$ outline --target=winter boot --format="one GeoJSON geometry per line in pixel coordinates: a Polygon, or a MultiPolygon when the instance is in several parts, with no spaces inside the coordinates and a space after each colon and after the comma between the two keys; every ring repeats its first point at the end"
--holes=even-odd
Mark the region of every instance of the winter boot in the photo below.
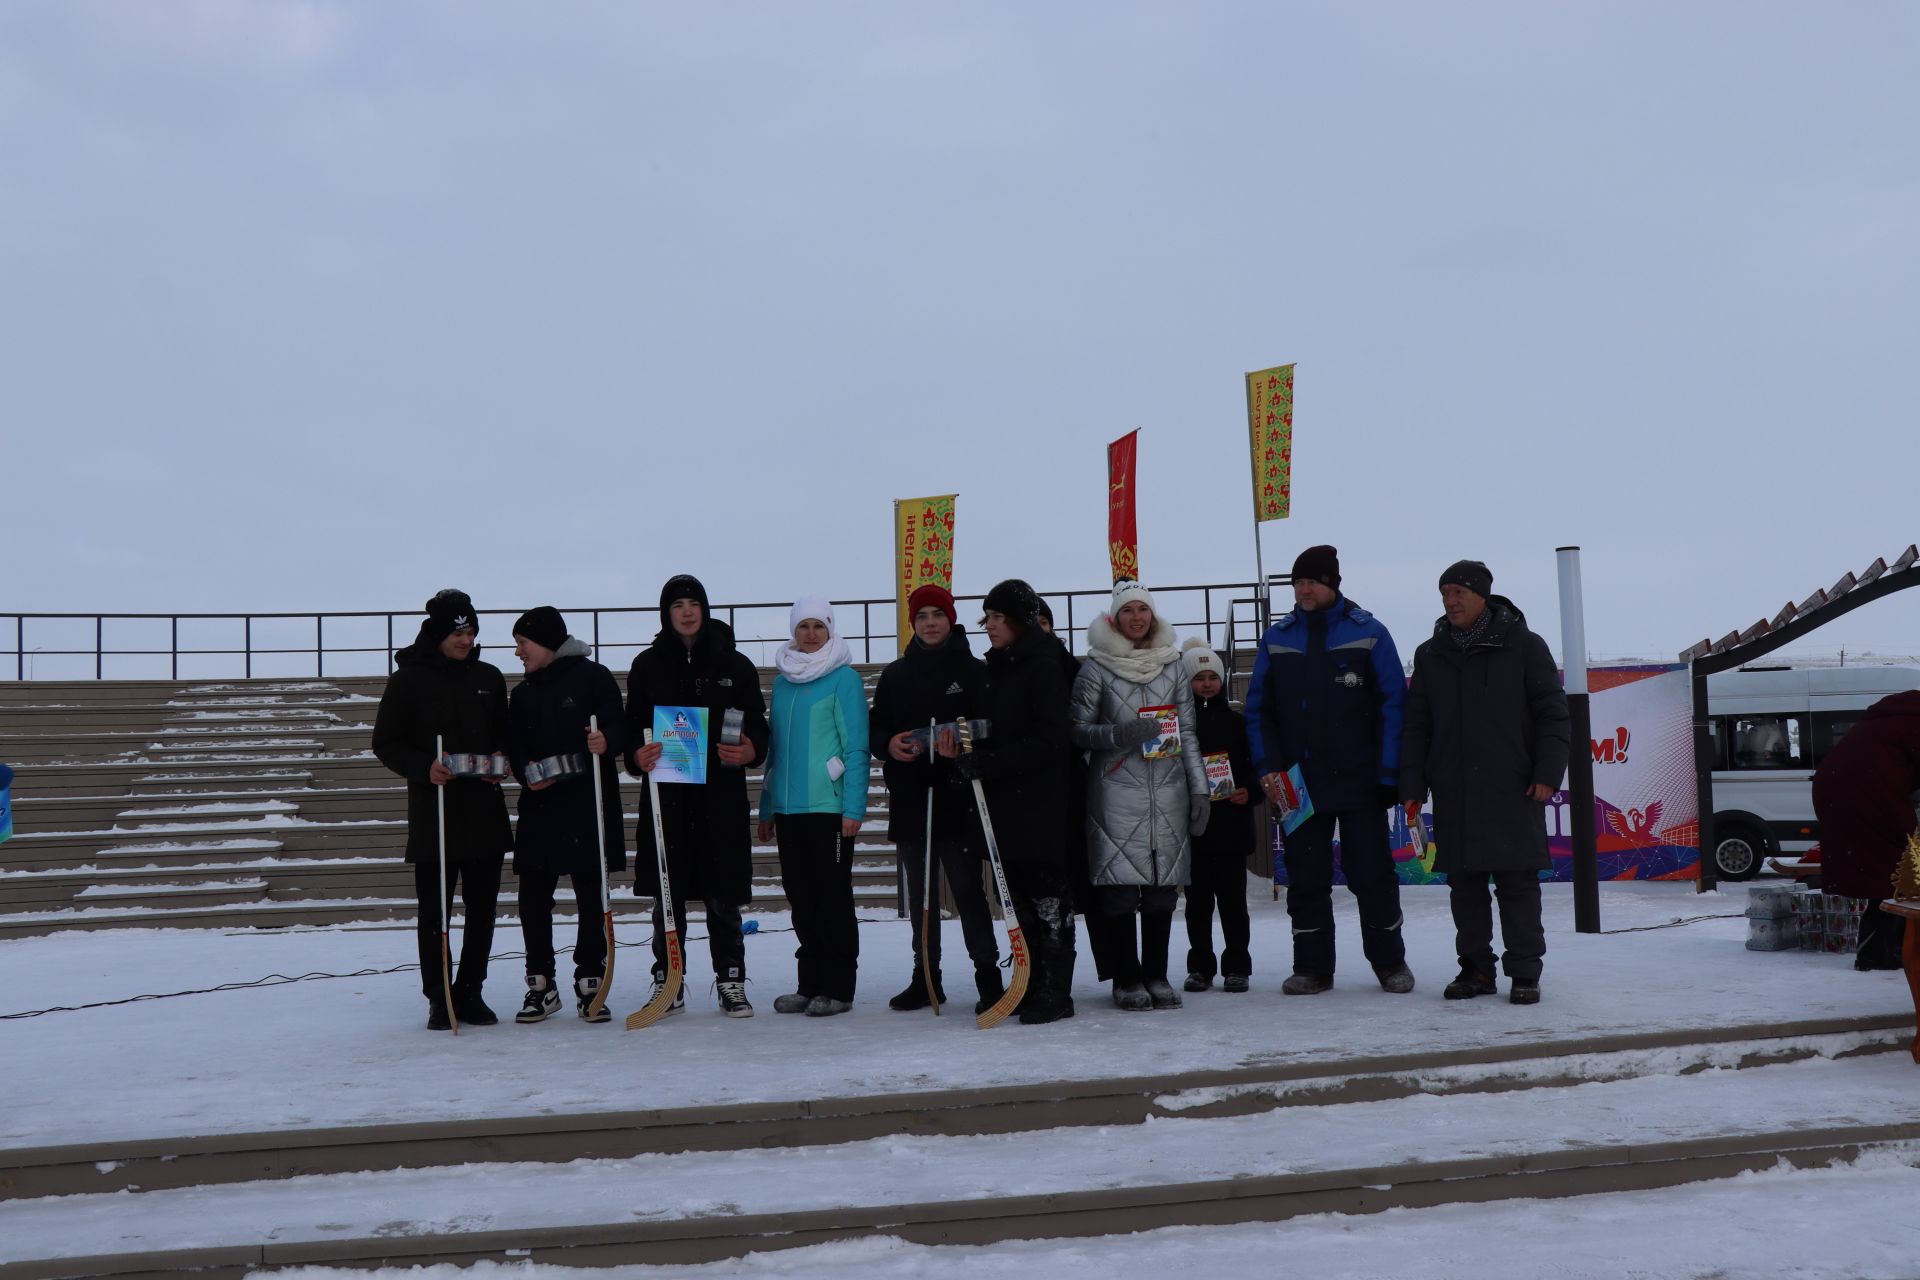
{"type": "Polygon", "coordinates": [[[544,975],[528,975],[526,981],[528,989],[521,1008],[516,1015],[516,1022],[526,1024],[542,1021],[560,1010],[560,1000],[552,980],[544,975]]]}
{"type": "Polygon", "coordinates": [[[1411,992],[1415,986],[1414,975],[1405,963],[1394,965],[1378,965],[1374,967],[1383,991],[1394,994],[1403,994],[1411,992]]]}
{"type": "Polygon", "coordinates": [[[1236,975],[1230,974],[1223,977],[1223,990],[1230,993],[1245,993],[1249,991],[1250,985],[1250,978],[1246,975],[1236,975]]]}
{"type": "Polygon", "coordinates": [[[603,1003],[597,1012],[589,1010],[591,1005],[599,991],[602,980],[600,976],[583,976],[575,980],[578,1016],[589,1023],[596,1024],[608,1022],[611,1016],[603,1003]]]}
{"type": "Polygon", "coordinates": [[[1153,1009],[1175,1009],[1183,1006],[1183,999],[1163,977],[1150,977],[1145,980],[1144,987],[1153,1009]]]}
{"type": "Polygon", "coordinates": [[[1060,899],[1038,900],[1035,905],[1042,923],[1040,935],[1036,940],[1041,988],[1026,1004],[1019,1015],[1019,1022],[1028,1025],[1043,1024],[1074,1017],[1075,1009],[1071,994],[1072,977],[1076,958],[1074,921],[1070,908],[1060,899]]]}
{"type": "MultiPolygon", "coordinates": [[[[933,1001],[929,999],[926,982],[921,974],[916,973],[907,986],[889,1000],[888,1005],[891,1010],[906,1012],[927,1009],[933,1001]]],[[[933,988],[937,1001],[944,1005],[947,999],[945,994],[941,975],[936,972],[933,976],[933,988]]]]}
{"type": "Polygon", "coordinates": [[[1126,1011],[1144,1011],[1153,1009],[1153,1001],[1143,984],[1137,981],[1125,981],[1114,979],[1112,997],[1116,1007],[1126,1011]]]}
{"type": "Polygon", "coordinates": [[[724,980],[716,983],[717,999],[723,1015],[729,1018],[748,1018],[753,1016],[754,1011],[745,994],[744,982],[739,980],[724,980]]]}
{"type": "Polygon", "coordinates": [[[799,993],[790,993],[777,996],[773,1005],[775,1013],[807,1013],[814,997],[799,993]]]}
{"type": "Polygon", "coordinates": [[[976,986],[978,997],[976,1004],[976,1016],[984,1013],[998,1003],[1005,993],[1005,984],[997,964],[976,968],[976,986]]]}
{"type": "Polygon", "coordinates": [[[852,1007],[851,1002],[822,995],[813,997],[805,1011],[808,1017],[824,1017],[838,1015],[849,1011],[852,1007]]]}
{"type": "Polygon", "coordinates": [[[1333,987],[1333,978],[1331,974],[1321,974],[1309,972],[1295,972],[1284,981],[1281,988],[1283,995],[1311,995],[1323,993],[1333,987]]]}
{"type": "Polygon", "coordinates": [[[453,990],[453,1013],[461,1024],[479,1026],[497,1025],[498,1017],[484,1002],[479,990],[456,985],[453,990]]]}
{"type": "Polygon", "coordinates": [[[1212,978],[1197,972],[1188,972],[1184,984],[1184,989],[1190,993],[1195,993],[1209,990],[1212,985],[1212,978]]]}
{"type": "Polygon", "coordinates": [[[1510,1003],[1516,1005],[1533,1005],[1539,1003],[1541,996],[1540,986],[1537,980],[1529,982],[1515,979],[1511,984],[1510,1003]]]}
{"type": "Polygon", "coordinates": [[[1444,998],[1450,1000],[1470,999],[1478,996],[1497,994],[1497,985],[1494,975],[1469,965],[1463,965],[1460,974],[1443,989],[1444,998]]]}
{"type": "Polygon", "coordinates": [[[439,1031],[450,1030],[452,1025],[449,1016],[447,1005],[443,997],[429,997],[430,1008],[427,1029],[439,1031]]]}

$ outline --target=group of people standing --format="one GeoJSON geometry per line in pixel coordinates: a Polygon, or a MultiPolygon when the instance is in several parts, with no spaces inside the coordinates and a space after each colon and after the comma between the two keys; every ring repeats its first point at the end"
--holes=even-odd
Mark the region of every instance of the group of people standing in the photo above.
{"type": "Polygon", "coordinates": [[[928,869],[945,874],[983,1011],[1007,990],[982,874],[989,829],[1033,966],[1017,1019],[1030,1025],[1072,1017],[1077,915],[1084,919],[1094,972],[1126,1011],[1180,1007],[1168,970],[1173,913],[1186,892],[1186,991],[1247,991],[1251,979],[1245,864],[1256,846],[1255,799],[1278,800],[1290,770],[1312,798],[1313,814],[1284,841],[1294,951],[1285,994],[1322,993],[1334,982],[1333,841],[1359,906],[1363,951],[1386,992],[1411,992],[1386,814],[1397,802],[1416,812],[1432,789],[1455,919],[1460,972],[1444,993],[1458,999],[1493,991],[1492,887],[1516,1004],[1537,1001],[1543,941],[1537,873],[1550,866],[1541,811],[1567,764],[1569,717],[1551,656],[1479,562],[1461,561],[1440,576],[1445,614],[1416,652],[1409,686],[1385,626],[1342,593],[1336,550],[1303,551],[1293,570],[1295,606],[1262,635],[1243,717],[1228,701],[1226,665],[1198,638],[1181,645],[1144,586],[1123,580],[1090,629],[1084,662],[1054,635],[1050,607],[1025,581],[1003,580],[983,600],[984,656],[976,656],[949,592],[923,585],[908,600],[914,635],[868,697],[827,600],[806,596],[793,605],[768,708],[755,670],[693,576],[674,576],[660,591],[660,632],[632,663],[623,705],[615,680],[549,606],[522,615],[512,630],[527,676],[508,699],[502,673],[479,658],[473,602],[456,590],[434,596],[415,642],[399,652],[374,728],[375,755],[409,782],[407,860],[415,866],[420,954],[430,1027],[498,1021],[482,998],[504,857],[512,849],[526,949],[525,1023],[559,1011],[552,932],[553,893],[565,875],[581,905],[572,983],[580,1016],[605,1021],[594,999],[607,954],[597,910],[603,871],[625,866],[615,767],[642,778],[661,766],[663,744],[645,741],[656,708],[702,708],[729,732],[707,734],[705,783],[650,786],[638,822],[635,893],[654,897],[654,991],[668,969],[650,797],[658,795],[676,921],[690,900],[703,903],[718,1006],[729,1017],[748,1017],[742,911],[752,896],[748,769],[763,768],[757,837],[775,842],[798,945],[796,988],[773,1001],[776,1012],[832,1017],[855,1001],[859,946],[853,885],[855,839],[866,816],[871,753],[882,761],[890,828],[913,899],[912,978],[888,1003],[907,1012],[945,998],[938,912],[923,929],[928,869]],[[437,977],[439,938],[456,887],[467,915],[450,1012],[437,977]],[[518,833],[508,824],[502,785],[509,773],[521,783],[518,833]],[[589,791],[592,769],[602,772],[602,811],[596,819],[589,791]],[[438,890],[439,839],[449,859],[446,898],[438,890]],[[438,830],[436,789],[444,789],[445,833],[438,830]],[[505,761],[457,771],[448,761],[505,761]]]}

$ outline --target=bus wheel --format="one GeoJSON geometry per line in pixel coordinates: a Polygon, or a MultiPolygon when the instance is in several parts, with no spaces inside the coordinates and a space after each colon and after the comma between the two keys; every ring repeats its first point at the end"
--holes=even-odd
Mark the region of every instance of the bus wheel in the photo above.
{"type": "Polygon", "coordinates": [[[1718,878],[1727,880],[1740,881],[1753,878],[1761,868],[1765,853],[1765,839],[1750,826],[1738,822],[1716,823],[1715,867],[1718,878]]]}

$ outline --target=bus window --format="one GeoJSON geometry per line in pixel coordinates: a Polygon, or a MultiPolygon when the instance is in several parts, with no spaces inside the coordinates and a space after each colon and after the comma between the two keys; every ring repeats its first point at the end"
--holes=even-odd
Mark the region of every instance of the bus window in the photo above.
{"type": "Polygon", "coordinates": [[[1816,767],[1860,718],[1864,711],[1857,709],[1837,711],[1815,711],[1812,715],[1812,727],[1810,736],[1812,751],[1812,762],[1816,767]]]}
{"type": "Polygon", "coordinates": [[[1734,770],[1786,769],[1803,766],[1804,759],[1800,716],[1766,715],[1730,718],[1731,765],[1734,770]]]}

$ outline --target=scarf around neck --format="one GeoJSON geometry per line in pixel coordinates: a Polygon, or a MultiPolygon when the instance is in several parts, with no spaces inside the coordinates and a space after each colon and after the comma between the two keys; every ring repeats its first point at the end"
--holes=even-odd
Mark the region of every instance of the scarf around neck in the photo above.
{"type": "Polygon", "coordinates": [[[792,640],[782,646],[775,656],[775,667],[790,683],[801,684],[812,682],[852,662],[850,647],[839,635],[831,635],[827,644],[817,651],[810,653],[802,652],[792,640]]]}
{"type": "Polygon", "coordinates": [[[1102,614],[1090,625],[1088,635],[1089,658],[1120,678],[1136,684],[1145,684],[1159,676],[1169,663],[1177,663],[1180,657],[1172,626],[1156,614],[1146,647],[1137,648],[1117,630],[1110,615],[1102,614]]]}

